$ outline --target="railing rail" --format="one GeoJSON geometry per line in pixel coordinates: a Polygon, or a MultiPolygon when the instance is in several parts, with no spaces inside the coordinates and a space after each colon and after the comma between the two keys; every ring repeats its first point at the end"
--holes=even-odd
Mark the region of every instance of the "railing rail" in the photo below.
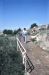
{"type": "Polygon", "coordinates": [[[18,37],[16,38],[17,40],[17,52],[19,49],[22,55],[23,61],[24,66],[25,64],[25,75],[27,75],[27,72],[31,73],[34,68],[34,66],[31,61],[26,52],[26,50],[20,41],[18,37]],[[27,67],[27,63],[29,67],[28,69],[27,67]]]}
{"type": "Polygon", "coordinates": [[[20,51],[22,55],[23,61],[24,66],[25,64],[25,75],[27,75],[27,72],[26,68],[27,70],[26,65],[26,51],[22,44],[18,38],[17,36],[16,40],[17,38],[17,51],[20,50],[20,51]],[[18,49],[18,48],[19,48],[20,49],[18,49]]]}
{"type": "Polygon", "coordinates": [[[31,73],[34,68],[34,66],[31,61],[27,54],[26,55],[26,59],[28,60],[26,60],[29,67],[28,69],[27,67],[27,72],[31,73]]]}

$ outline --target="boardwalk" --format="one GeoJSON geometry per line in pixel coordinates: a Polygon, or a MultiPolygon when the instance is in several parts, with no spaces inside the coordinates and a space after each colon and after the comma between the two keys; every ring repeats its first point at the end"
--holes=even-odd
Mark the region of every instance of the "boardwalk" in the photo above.
{"type": "Polygon", "coordinates": [[[32,62],[35,68],[34,69],[30,74],[31,75],[49,75],[49,53],[43,50],[38,46],[36,46],[32,43],[34,42],[29,41],[31,42],[25,43],[24,43],[22,38],[21,36],[21,41],[26,50],[27,50],[27,54],[30,59],[32,62]]]}

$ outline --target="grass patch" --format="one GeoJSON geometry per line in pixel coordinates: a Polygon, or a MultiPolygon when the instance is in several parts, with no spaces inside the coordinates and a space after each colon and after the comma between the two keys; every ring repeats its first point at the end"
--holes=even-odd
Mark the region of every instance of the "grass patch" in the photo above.
{"type": "Polygon", "coordinates": [[[17,51],[16,40],[17,39],[12,40],[7,37],[2,37],[4,36],[1,37],[0,35],[0,75],[24,75],[24,65],[22,63],[22,59],[21,55],[19,51],[17,51]]]}

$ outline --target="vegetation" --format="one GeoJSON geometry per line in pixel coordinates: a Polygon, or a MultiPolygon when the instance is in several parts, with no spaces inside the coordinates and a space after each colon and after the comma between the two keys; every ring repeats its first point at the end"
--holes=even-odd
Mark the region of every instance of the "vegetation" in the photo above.
{"type": "Polygon", "coordinates": [[[24,75],[24,65],[22,63],[22,58],[20,52],[15,49],[17,49],[16,46],[16,40],[14,40],[8,39],[11,37],[7,38],[9,37],[4,37],[0,36],[0,75],[24,75]]]}
{"type": "Polygon", "coordinates": [[[6,30],[6,29],[2,32],[5,34],[13,34],[13,31],[11,30],[6,30]]]}
{"type": "Polygon", "coordinates": [[[14,35],[20,32],[21,31],[20,27],[19,29],[13,31],[11,30],[6,30],[8,29],[3,30],[3,33],[6,34],[10,34],[14,35]]]}
{"type": "Polygon", "coordinates": [[[37,27],[39,26],[35,23],[33,23],[30,28],[37,27]]]}
{"type": "Polygon", "coordinates": [[[34,38],[30,40],[32,40],[32,42],[34,42],[36,41],[36,38],[34,38]]]}
{"type": "Polygon", "coordinates": [[[20,27],[18,30],[14,30],[14,34],[16,34],[20,32],[21,31],[20,27]]]}

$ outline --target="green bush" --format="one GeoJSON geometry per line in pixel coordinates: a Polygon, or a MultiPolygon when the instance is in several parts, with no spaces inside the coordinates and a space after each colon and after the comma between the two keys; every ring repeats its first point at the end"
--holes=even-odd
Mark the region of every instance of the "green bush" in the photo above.
{"type": "Polygon", "coordinates": [[[9,38],[2,37],[4,38],[0,38],[0,75],[24,75],[24,65],[22,63],[22,58],[20,52],[16,50],[16,44],[15,46],[16,42],[11,40],[7,39],[9,38]]]}
{"type": "Polygon", "coordinates": [[[12,30],[8,30],[7,29],[3,30],[3,33],[6,34],[13,34],[13,31],[12,30]]]}
{"type": "Polygon", "coordinates": [[[36,41],[36,38],[34,38],[30,40],[32,40],[32,42],[34,42],[36,41]]]}

